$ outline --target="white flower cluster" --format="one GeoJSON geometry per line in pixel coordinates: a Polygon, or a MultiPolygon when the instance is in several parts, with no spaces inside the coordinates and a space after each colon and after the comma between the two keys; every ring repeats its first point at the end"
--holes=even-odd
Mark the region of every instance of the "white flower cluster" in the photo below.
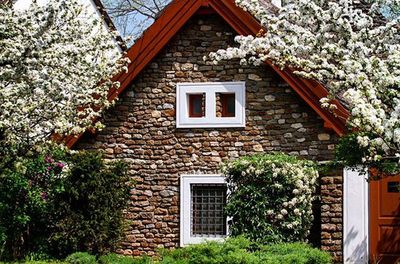
{"type": "Polygon", "coordinates": [[[35,0],[30,7],[24,10],[16,10],[11,7],[0,6],[0,136],[11,142],[33,144],[47,140],[52,133],[62,134],[83,132],[85,128],[98,125],[93,123],[101,114],[101,109],[110,105],[107,99],[109,89],[116,88],[120,85],[111,78],[126,68],[128,60],[121,58],[121,54],[117,48],[112,35],[103,25],[99,19],[89,13],[88,9],[81,5],[78,0],[50,0],[44,5],[38,5],[35,0]]]}
{"type": "MultiPolygon", "coordinates": [[[[250,162],[248,159],[239,159],[226,164],[222,167],[222,171],[227,177],[229,189],[233,193],[243,186],[247,186],[256,182],[262,192],[261,196],[265,197],[265,202],[262,203],[262,207],[265,213],[265,221],[280,229],[288,235],[297,236],[299,240],[306,238],[313,218],[312,211],[312,202],[315,198],[316,184],[318,176],[318,171],[307,161],[286,161],[281,158],[268,158],[274,155],[270,155],[265,158],[256,158],[250,162]]],[[[289,157],[287,156],[277,156],[280,157],[289,157]]]]}
{"type": "Polygon", "coordinates": [[[277,13],[268,10],[256,0],[235,0],[238,5],[255,16],[266,29],[256,37],[250,36],[237,36],[238,47],[221,50],[209,55],[215,64],[222,60],[238,58],[243,63],[250,63],[257,65],[264,61],[268,60],[282,68],[300,69],[294,73],[307,78],[312,78],[324,84],[330,90],[330,96],[321,100],[322,106],[333,110],[337,107],[332,103],[332,99],[338,96],[345,100],[349,108],[351,116],[348,122],[349,128],[364,136],[357,141],[369,151],[362,160],[366,162],[375,161],[386,158],[400,157],[400,55],[399,16],[383,23],[379,22],[381,18],[379,13],[384,7],[400,6],[400,0],[378,0],[372,4],[368,13],[352,6],[352,0],[329,1],[325,0],[289,0],[277,13]]]}

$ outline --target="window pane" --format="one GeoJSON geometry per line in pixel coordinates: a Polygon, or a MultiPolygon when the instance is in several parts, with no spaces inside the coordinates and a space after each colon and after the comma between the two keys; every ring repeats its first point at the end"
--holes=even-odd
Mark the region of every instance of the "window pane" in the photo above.
{"type": "Polygon", "coordinates": [[[191,234],[199,236],[226,236],[226,217],[223,212],[226,201],[226,184],[215,184],[211,185],[203,184],[191,184],[191,219],[192,223],[191,234]]]}
{"type": "Polygon", "coordinates": [[[217,99],[217,116],[220,117],[235,117],[235,93],[217,93],[216,97],[217,99]]]}
{"type": "Polygon", "coordinates": [[[205,95],[204,93],[202,94],[188,94],[189,115],[189,117],[204,117],[205,115],[205,95]]]}

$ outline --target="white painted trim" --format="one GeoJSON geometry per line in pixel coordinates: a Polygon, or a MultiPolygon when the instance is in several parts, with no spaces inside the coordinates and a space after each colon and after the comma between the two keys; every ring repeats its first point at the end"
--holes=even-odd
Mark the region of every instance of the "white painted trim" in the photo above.
{"type": "Polygon", "coordinates": [[[344,183],[343,192],[343,239],[343,249],[344,263],[349,264],[368,264],[369,248],[369,185],[366,179],[366,175],[362,175],[357,171],[345,168],[343,172],[343,179],[344,183]]]}
{"type": "Polygon", "coordinates": [[[211,128],[234,127],[245,127],[245,99],[246,95],[245,82],[205,82],[203,83],[178,83],[176,91],[177,96],[176,109],[176,124],[177,128],[211,128]],[[217,93],[235,93],[236,104],[235,105],[235,117],[216,117],[216,101],[215,94],[217,93]],[[190,118],[188,115],[188,109],[187,94],[197,94],[204,93],[206,97],[206,102],[205,117],[199,118],[190,118]]]}
{"type": "MultiPolygon", "coordinates": [[[[185,174],[180,176],[180,246],[182,247],[186,245],[200,243],[206,241],[222,241],[226,236],[210,237],[199,237],[191,236],[191,197],[191,184],[196,184],[200,183],[209,184],[222,184],[226,183],[225,177],[219,174],[192,175],[187,175],[185,174]]],[[[227,235],[228,233],[228,223],[227,225],[227,235]]]]}

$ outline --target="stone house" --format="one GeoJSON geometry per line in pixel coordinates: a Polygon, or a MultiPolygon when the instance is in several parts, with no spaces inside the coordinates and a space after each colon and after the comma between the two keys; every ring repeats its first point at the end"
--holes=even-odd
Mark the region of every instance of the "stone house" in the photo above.
{"type": "MultiPolygon", "coordinates": [[[[127,214],[131,224],[119,252],[128,255],[154,254],[157,247],[173,248],[207,239],[219,239],[227,235],[229,228],[222,214],[226,191],[223,178],[219,169],[221,162],[247,155],[263,152],[280,151],[321,162],[331,160],[339,137],[346,132],[344,120],[321,108],[319,99],[327,94],[326,89],[318,83],[297,77],[289,70],[282,70],[269,64],[258,66],[241,66],[238,61],[228,61],[215,66],[202,58],[213,51],[235,45],[234,40],[235,35],[257,34],[262,27],[250,14],[234,5],[234,0],[174,0],[162,13],[154,23],[127,52],[131,60],[128,73],[117,76],[122,86],[117,90],[110,91],[110,100],[119,98],[115,106],[106,113],[103,121],[106,126],[104,130],[66,139],[66,144],[75,149],[95,149],[104,151],[107,159],[121,159],[129,163],[131,176],[137,183],[131,194],[131,201],[127,214]],[[200,217],[207,210],[207,217],[200,217]]],[[[378,239],[370,241],[369,230],[379,226],[369,226],[368,185],[364,179],[355,172],[345,169],[322,175],[320,181],[320,199],[315,212],[315,220],[311,239],[314,244],[331,253],[337,262],[354,263],[368,263],[369,251],[376,252],[378,239]]],[[[338,102],[338,116],[348,116],[347,110],[338,102]]]]}

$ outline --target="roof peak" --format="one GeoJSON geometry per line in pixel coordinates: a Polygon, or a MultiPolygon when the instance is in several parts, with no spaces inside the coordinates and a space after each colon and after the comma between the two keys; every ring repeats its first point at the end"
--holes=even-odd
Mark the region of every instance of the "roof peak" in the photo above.
{"type": "MultiPolygon", "coordinates": [[[[157,55],[186,23],[193,16],[200,10],[206,8],[212,9],[228,23],[238,35],[255,35],[263,28],[260,24],[252,15],[235,5],[234,0],[174,0],[163,12],[160,16],[127,51],[127,55],[131,61],[127,73],[121,73],[113,78],[121,83],[120,88],[110,90],[108,98],[111,101],[118,97],[124,90],[131,86],[132,82],[138,75],[157,55]]],[[[330,128],[340,135],[344,134],[346,129],[345,120],[336,118],[335,114],[321,107],[319,100],[323,97],[327,96],[328,92],[322,85],[312,80],[308,80],[298,77],[289,69],[281,69],[268,62],[266,63],[281,76],[296,92],[325,122],[325,126],[330,128]]],[[[338,108],[337,112],[339,116],[348,116],[348,112],[344,106],[339,102],[337,102],[338,108]]],[[[72,136],[63,140],[71,148],[79,139],[81,135],[77,137],[72,136]]]]}

